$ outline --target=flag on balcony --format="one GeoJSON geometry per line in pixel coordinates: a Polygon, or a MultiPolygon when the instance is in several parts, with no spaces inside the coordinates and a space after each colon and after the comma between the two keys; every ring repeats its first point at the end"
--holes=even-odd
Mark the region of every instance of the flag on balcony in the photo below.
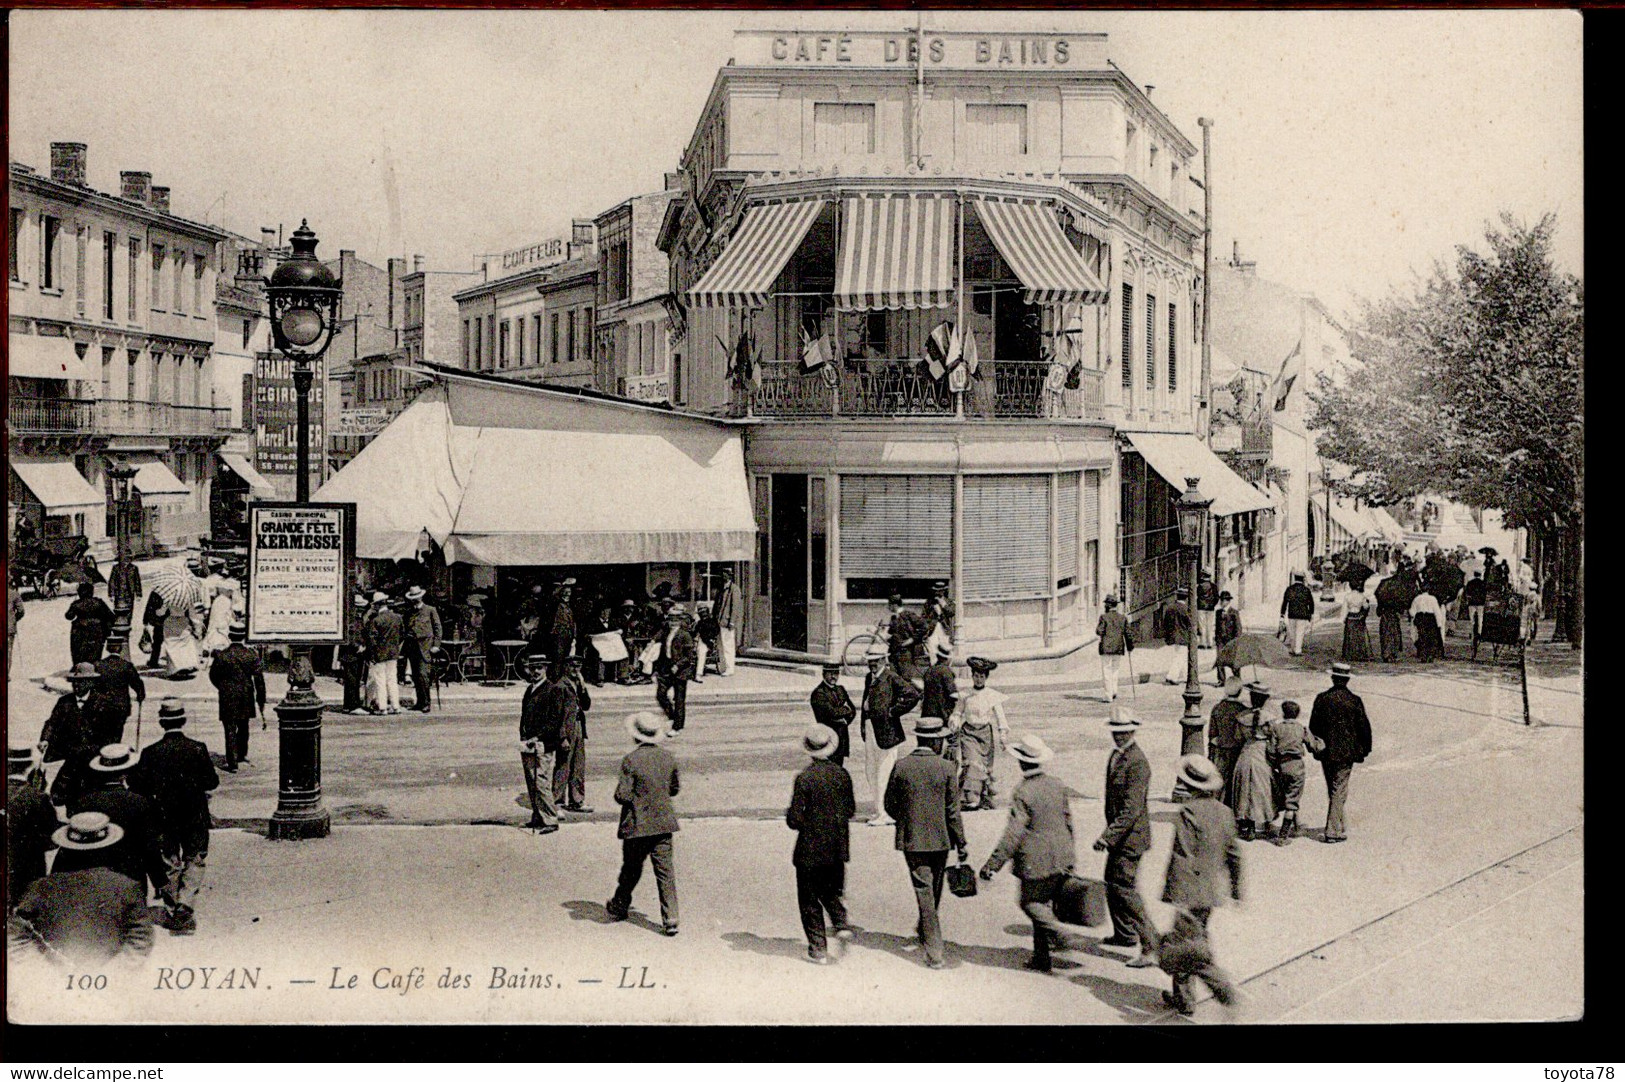
{"type": "Polygon", "coordinates": [[[925,341],[926,363],[932,378],[938,381],[961,364],[962,358],[962,345],[960,333],[955,324],[949,321],[943,321],[933,328],[925,341]]]}
{"type": "Polygon", "coordinates": [[[827,333],[813,337],[804,326],[801,330],[802,348],[802,371],[809,374],[825,368],[829,365],[833,352],[833,345],[827,333]]]}
{"type": "Polygon", "coordinates": [[[1302,341],[1301,338],[1283,362],[1273,384],[1272,393],[1274,404],[1274,411],[1279,412],[1284,410],[1293,385],[1302,370],[1302,341]]]}
{"type": "Polygon", "coordinates": [[[717,341],[729,359],[729,366],[725,376],[739,386],[760,387],[760,372],[756,362],[759,358],[752,339],[750,329],[747,325],[741,331],[735,344],[731,349],[719,336],[717,341]]]}

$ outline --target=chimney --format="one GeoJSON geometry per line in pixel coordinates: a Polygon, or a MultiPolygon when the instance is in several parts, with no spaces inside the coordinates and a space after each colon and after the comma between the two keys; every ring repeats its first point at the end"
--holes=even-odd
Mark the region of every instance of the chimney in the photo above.
{"type": "Polygon", "coordinates": [[[1144,93],[1148,100],[1150,99],[1155,88],[1153,84],[1146,84],[1144,87],[1144,93]]]}
{"type": "Polygon", "coordinates": [[[664,190],[669,191],[682,191],[685,187],[682,172],[666,172],[664,175],[664,190]]]}
{"type": "Polygon", "coordinates": [[[152,186],[151,191],[151,206],[160,213],[170,214],[170,188],[166,186],[152,186]]]}
{"type": "Polygon", "coordinates": [[[584,246],[592,246],[594,239],[594,221],[590,219],[572,219],[572,244],[584,246]]]}
{"type": "Polygon", "coordinates": [[[52,142],[51,147],[51,176],[54,181],[86,188],[87,163],[87,144],[75,142],[52,142]]]}
{"type": "Polygon", "coordinates": [[[121,171],[121,197],[127,200],[144,204],[150,203],[152,194],[151,187],[151,174],[147,172],[121,171]]]}
{"type": "Polygon", "coordinates": [[[388,299],[387,325],[392,328],[399,328],[404,314],[404,278],[406,274],[407,260],[403,257],[389,257],[387,261],[387,270],[389,294],[388,299]]]}
{"type": "Polygon", "coordinates": [[[414,254],[412,258],[412,265],[413,273],[421,273],[424,269],[424,256],[419,254],[414,254]]]}

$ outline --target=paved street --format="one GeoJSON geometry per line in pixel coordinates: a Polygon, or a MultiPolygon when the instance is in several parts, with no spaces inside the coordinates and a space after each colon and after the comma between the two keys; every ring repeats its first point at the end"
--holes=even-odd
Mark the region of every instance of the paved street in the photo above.
{"type": "MultiPolygon", "coordinates": [[[[544,839],[525,832],[513,710],[505,702],[395,718],[331,716],[323,738],[326,794],[337,828],[328,841],[281,845],[262,838],[263,819],[275,807],[276,728],[253,732],[253,768],[223,779],[199,935],[185,940],[165,936],[113,1005],[53,991],[44,999],[9,993],[19,1018],[106,1018],[109,1008],[149,1022],[241,1018],[234,995],[257,995],[277,1018],[441,1021],[926,1022],[952,1016],[978,1022],[1166,1022],[1159,972],[1127,970],[1093,935],[1048,979],[1021,970],[1029,939],[1006,874],[973,899],[944,899],[950,970],[931,974],[907,948],[913,905],[890,831],[856,825],[847,897],[862,931],[848,959],[824,971],[804,965],[783,814],[806,710],[794,702],[700,704],[675,749],[684,770],[678,855],[684,932],[676,941],[658,936],[652,881],[640,888],[632,923],[600,927],[617,860],[611,797],[619,756],[629,748],[620,699],[594,712],[588,790],[597,812],[544,839]],[[246,994],[157,989],[164,967],[259,967],[260,988],[246,994]],[[380,967],[404,971],[419,964],[430,974],[424,989],[403,995],[366,988],[380,967]],[[494,965],[508,973],[549,974],[566,995],[490,988],[494,965]],[[357,991],[329,989],[333,966],[361,975],[357,991]],[[445,968],[470,977],[470,990],[435,989],[445,968]],[[646,965],[653,988],[617,989],[624,965],[633,985],[646,965]],[[883,1011],[863,992],[885,990],[883,1011]]],[[[1355,684],[1372,714],[1376,751],[1354,776],[1349,844],[1248,845],[1248,903],[1215,918],[1216,950],[1250,996],[1245,1018],[1288,1022],[1568,1017],[1582,1009],[1580,655],[1542,645],[1530,661],[1532,728],[1522,727],[1516,667],[1466,663],[1365,665],[1355,684]]],[[[1040,733],[1058,752],[1052,771],[1072,788],[1082,873],[1098,875],[1100,857],[1086,848],[1100,827],[1106,708],[1089,682],[1015,694],[1008,707],[1013,728],[1040,733]]],[[[1157,683],[1135,689],[1153,772],[1154,849],[1142,864],[1142,891],[1157,897],[1176,810],[1166,799],[1179,742],[1177,689],[1157,683]]],[[[1260,673],[1281,698],[1308,700],[1321,688],[1337,629],[1322,624],[1300,664],[1260,673]]],[[[985,859],[1004,823],[1000,811],[968,815],[973,862],[985,859]]],[[[29,732],[46,694],[13,680],[14,731],[29,732]]],[[[1304,800],[1304,825],[1319,827],[1325,785],[1312,771],[1304,800]]],[[[219,751],[218,728],[199,703],[190,730],[219,751]]],[[[30,606],[29,626],[58,633],[45,606],[30,606]]],[[[1204,1002],[1194,1022],[1220,1021],[1220,1008],[1204,1002]]],[[[1000,792],[1010,792],[1010,763],[1001,763],[1000,792]]],[[[871,796],[857,771],[860,812],[871,796]]]]}

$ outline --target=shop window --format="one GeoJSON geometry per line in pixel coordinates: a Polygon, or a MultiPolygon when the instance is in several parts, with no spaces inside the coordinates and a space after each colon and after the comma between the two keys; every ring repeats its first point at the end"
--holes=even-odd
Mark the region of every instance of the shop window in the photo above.
{"type": "Polygon", "coordinates": [[[875,152],[876,106],[872,103],[829,103],[819,102],[814,104],[814,145],[817,152],[835,155],[850,155],[871,154],[875,152]]]}
{"type": "Polygon", "coordinates": [[[848,475],[841,478],[840,561],[849,599],[883,598],[893,591],[912,597],[927,597],[931,581],[950,578],[953,513],[953,477],[932,475],[848,475]]]}
{"type": "Polygon", "coordinates": [[[1050,475],[972,475],[964,478],[963,588],[966,599],[983,600],[1043,597],[1050,596],[1050,475]]]}

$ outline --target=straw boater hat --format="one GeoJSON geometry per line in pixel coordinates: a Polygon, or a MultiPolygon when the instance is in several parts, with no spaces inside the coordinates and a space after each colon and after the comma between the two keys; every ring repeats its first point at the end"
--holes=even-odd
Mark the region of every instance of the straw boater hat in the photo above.
{"type": "Polygon", "coordinates": [[[1114,715],[1108,717],[1106,726],[1108,731],[1114,733],[1137,733],[1141,728],[1141,722],[1133,712],[1125,708],[1117,710],[1114,715]]]}
{"type": "Polygon", "coordinates": [[[932,587],[935,592],[942,593],[948,592],[949,584],[945,581],[939,580],[934,582],[932,587]]]}
{"type": "Polygon", "coordinates": [[[127,745],[119,744],[109,744],[101,748],[96,758],[89,763],[89,769],[104,773],[113,773],[125,771],[134,766],[140,759],[140,753],[127,745]]]}
{"type": "Polygon", "coordinates": [[[410,601],[420,600],[424,598],[426,594],[425,590],[419,586],[412,586],[405,592],[405,598],[410,601]]]}
{"type": "Polygon", "coordinates": [[[886,646],[881,643],[877,642],[870,645],[865,652],[865,660],[871,663],[877,661],[885,660],[888,656],[888,652],[886,646]]]}
{"type": "Polygon", "coordinates": [[[1244,685],[1239,676],[1233,675],[1227,679],[1225,686],[1226,697],[1229,698],[1239,699],[1244,689],[1244,685]]]}
{"type": "Polygon", "coordinates": [[[832,728],[821,724],[814,724],[805,730],[802,740],[803,749],[813,758],[822,760],[830,758],[838,748],[838,736],[832,728]]]}
{"type": "Polygon", "coordinates": [[[16,741],[8,741],[7,771],[8,775],[17,776],[26,775],[37,766],[37,750],[35,745],[16,741]]]}
{"type": "Polygon", "coordinates": [[[843,666],[840,662],[827,661],[822,664],[822,672],[827,675],[830,674],[840,674],[843,666]]]}
{"type": "Polygon", "coordinates": [[[1007,745],[1007,750],[1024,767],[1037,766],[1047,762],[1053,758],[1054,754],[1047,744],[1038,736],[1028,733],[1015,742],[1007,745]]]}
{"type": "Polygon", "coordinates": [[[1301,572],[1294,572],[1292,578],[1293,576],[1294,581],[1304,581],[1305,577],[1305,573],[1300,571],[1301,572]]]}
{"type": "Polygon", "coordinates": [[[228,627],[228,638],[232,641],[239,641],[246,640],[248,633],[248,629],[246,623],[239,621],[235,621],[228,627]]]}
{"type": "Polygon", "coordinates": [[[939,641],[935,649],[936,655],[940,658],[946,658],[951,656],[953,652],[953,646],[951,642],[945,641],[939,641]]]}
{"type": "Polygon", "coordinates": [[[1188,587],[1180,587],[1176,589],[1176,599],[1188,599],[1190,592],[1188,587]]]}
{"type": "Polygon", "coordinates": [[[1352,676],[1353,672],[1351,666],[1344,662],[1339,661],[1333,663],[1329,671],[1330,676],[1335,680],[1347,680],[1352,676]]]}
{"type": "Polygon", "coordinates": [[[183,703],[179,698],[167,697],[161,701],[159,707],[158,720],[161,727],[167,730],[180,728],[186,724],[187,714],[183,703]]]}
{"type": "Polygon", "coordinates": [[[925,718],[921,717],[914,725],[913,734],[916,739],[939,739],[947,736],[950,731],[946,724],[940,718],[925,718]]]}
{"type": "Polygon", "coordinates": [[[967,660],[967,664],[973,673],[981,673],[985,675],[998,667],[998,662],[979,656],[973,656],[967,660]]]}
{"type": "Polygon", "coordinates": [[[667,732],[665,719],[660,715],[645,710],[629,715],[625,722],[628,731],[636,742],[647,745],[657,745],[665,739],[667,732]]]}
{"type": "Polygon", "coordinates": [[[390,596],[385,592],[381,590],[377,590],[373,592],[371,599],[373,603],[387,602],[390,596]]]}
{"type": "Polygon", "coordinates": [[[94,664],[87,662],[80,662],[61,674],[64,678],[76,685],[81,683],[99,679],[100,675],[94,664]]]}
{"type": "Polygon", "coordinates": [[[59,848],[74,850],[93,850],[109,847],[119,842],[124,836],[123,828],[113,823],[107,815],[99,812],[82,812],[71,817],[68,822],[52,834],[52,840],[59,848]]]}
{"type": "Polygon", "coordinates": [[[1224,787],[1225,781],[1217,767],[1206,757],[1198,755],[1184,755],[1176,763],[1179,780],[1192,789],[1208,792],[1218,791],[1224,787]]]}

